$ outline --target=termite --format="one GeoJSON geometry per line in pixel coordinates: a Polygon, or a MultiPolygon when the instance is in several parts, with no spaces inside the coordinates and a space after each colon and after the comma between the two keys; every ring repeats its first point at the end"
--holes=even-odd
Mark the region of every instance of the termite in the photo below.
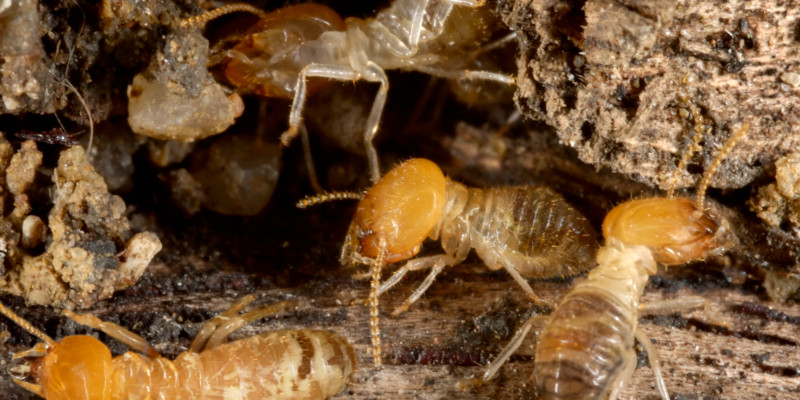
{"type": "Polygon", "coordinates": [[[251,294],[239,300],[229,309],[206,323],[192,342],[190,350],[182,353],[174,361],[164,358],[140,336],[119,325],[102,320],[90,314],[77,314],[65,310],[62,314],[78,323],[101,331],[141,353],[127,352],[114,358],[103,343],[91,336],[80,335],[68,336],[56,341],[0,303],[0,313],[42,341],[27,350],[14,354],[13,359],[32,358],[27,372],[13,378],[16,384],[48,400],[61,399],[85,399],[100,400],[123,399],[202,399],[207,400],[252,399],[321,400],[337,394],[344,389],[356,367],[355,350],[335,332],[305,329],[268,332],[226,343],[229,335],[248,323],[287,310],[290,303],[284,302],[263,306],[243,314],[238,312],[255,298],[251,294]]]}
{"type": "Polygon", "coordinates": [[[344,265],[363,264],[370,265],[372,278],[369,298],[374,362],[380,365],[380,341],[378,325],[378,297],[399,282],[408,272],[430,269],[430,273],[414,292],[394,311],[394,315],[401,313],[422,296],[445,267],[457,265],[474,249],[490,270],[505,269],[533,301],[540,301],[525,278],[571,277],[591,267],[597,245],[596,233],[587,219],[567,203],[562,196],[548,187],[526,185],[488,189],[471,188],[447,178],[436,164],[426,159],[411,159],[395,167],[363,195],[330,194],[310,197],[298,203],[300,208],[338,198],[361,198],[343,245],[340,260],[344,265]],[[419,251],[426,237],[440,242],[445,253],[412,259],[419,251]],[[385,264],[411,259],[381,285],[380,274],[385,264]]]}
{"type": "MultiPolygon", "coordinates": [[[[604,246],[597,251],[597,267],[568,293],[550,317],[536,347],[533,380],[542,399],[615,399],[632,375],[637,363],[634,347],[635,337],[646,351],[656,378],[657,387],[662,398],[670,399],[662,376],[655,347],[645,333],[636,326],[641,312],[669,311],[709,304],[703,298],[693,297],[669,300],[658,305],[638,303],[650,276],[657,274],[657,264],[668,266],[683,264],[723,252],[733,245],[735,238],[726,220],[712,210],[705,207],[705,193],[711,178],[726,156],[750,128],[746,122],[727,140],[699,182],[695,199],[668,196],[627,201],[610,210],[603,222],[604,246]]],[[[479,381],[488,381],[518,348],[532,327],[533,317],[522,326],[479,381]]],[[[699,129],[694,144],[699,142],[699,129]]]]}
{"type": "MultiPolygon", "coordinates": [[[[236,45],[216,57],[228,81],[240,91],[270,97],[293,99],[289,116],[289,127],[280,140],[287,146],[300,132],[304,105],[308,95],[320,86],[307,78],[322,78],[344,81],[366,80],[380,85],[366,122],[364,137],[373,184],[381,178],[377,154],[372,142],[377,131],[390,83],[384,70],[395,69],[411,70],[446,78],[494,81],[503,84],[514,84],[514,78],[501,73],[469,69],[471,59],[482,50],[488,35],[483,16],[491,11],[482,6],[485,0],[394,0],[389,7],[379,11],[373,18],[342,18],[328,7],[317,4],[302,4],[285,7],[268,13],[247,4],[231,4],[182,21],[182,27],[202,26],[210,20],[228,13],[243,11],[257,14],[261,19],[244,36],[235,38],[236,45]]],[[[512,34],[488,46],[513,40],[512,34]]]]}

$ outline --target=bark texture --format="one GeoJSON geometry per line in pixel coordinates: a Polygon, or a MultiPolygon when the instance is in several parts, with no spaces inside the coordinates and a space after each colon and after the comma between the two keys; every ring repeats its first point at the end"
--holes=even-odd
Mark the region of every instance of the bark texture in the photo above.
{"type": "Polygon", "coordinates": [[[614,170],[666,189],[673,184],[673,171],[692,140],[692,132],[701,124],[708,133],[704,136],[702,149],[690,159],[689,170],[676,178],[676,187],[692,187],[725,139],[743,123],[750,123],[750,132],[729,156],[710,185],[720,188],[741,188],[770,169],[780,156],[796,150],[800,142],[800,7],[793,1],[662,1],[590,0],[586,1],[532,0],[499,0],[498,11],[519,37],[517,105],[527,116],[555,127],[561,142],[577,150],[582,161],[614,170]]]}

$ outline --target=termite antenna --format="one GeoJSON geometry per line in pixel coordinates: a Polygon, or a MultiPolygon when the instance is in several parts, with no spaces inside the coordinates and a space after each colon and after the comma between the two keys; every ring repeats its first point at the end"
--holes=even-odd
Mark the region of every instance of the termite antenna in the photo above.
{"type": "Polygon", "coordinates": [[[711,178],[719,167],[724,159],[750,128],[750,124],[746,121],[726,142],[720,151],[704,174],[698,186],[697,193],[697,210],[704,210],[704,199],[707,188],[711,178]]]}
{"type": "Polygon", "coordinates": [[[248,12],[256,15],[260,18],[263,18],[267,13],[260,9],[249,4],[241,3],[236,3],[223,6],[196,16],[184,19],[180,21],[180,26],[184,28],[202,26],[212,20],[225,15],[236,12],[248,12]]]}
{"type": "Polygon", "coordinates": [[[92,115],[91,110],[83,97],[80,93],[75,87],[72,83],[65,79],[63,84],[69,88],[76,96],[83,108],[86,113],[89,124],[89,139],[86,151],[87,157],[90,153],[92,148],[94,132],[94,124],[92,115]]]}
{"type": "Polygon", "coordinates": [[[29,322],[11,310],[7,308],[4,304],[0,303],[0,313],[8,318],[13,322],[19,326],[24,330],[35,336],[52,348],[57,342],[42,331],[35,327],[29,322]]]}
{"type": "Polygon", "coordinates": [[[368,301],[369,305],[371,341],[373,353],[373,363],[375,367],[380,367],[382,364],[380,331],[379,320],[380,316],[379,305],[379,293],[381,276],[381,272],[384,262],[384,257],[386,253],[386,248],[385,243],[381,243],[381,248],[371,267],[371,286],[368,301]]]}
{"type": "Polygon", "coordinates": [[[363,193],[359,192],[331,192],[329,193],[324,193],[308,196],[300,200],[296,204],[296,208],[303,209],[326,202],[341,200],[359,200],[363,198],[363,193]]]}
{"type": "Polygon", "coordinates": [[[681,173],[686,167],[691,156],[701,149],[699,144],[705,133],[709,132],[704,127],[704,119],[698,108],[688,101],[685,97],[681,96],[680,100],[689,107],[693,117],[694,131],[695,132],[690,146],[684,153],[672,175],[667,193],[667,197],[670,198],[674,197],[674,191],[681,173]]]}

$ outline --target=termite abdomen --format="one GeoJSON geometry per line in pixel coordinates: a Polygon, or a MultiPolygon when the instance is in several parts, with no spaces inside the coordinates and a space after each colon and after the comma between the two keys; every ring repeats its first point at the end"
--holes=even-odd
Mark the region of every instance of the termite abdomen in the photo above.
{"type": "Polygon", "coordinates": [[[616,379],[627,375],[619,373],[621,368],[632,368],[637,364],[626,359],[630,354],[628,347],[633,340],[630,316],[635,316],[631,310],[627,310],[618,300],[598,290],[576,291],[557,308],[547,329],[542,335],[537,345],[534,377],[541,399],[572,399],[576,398],[599,399],[611,391],[613,386],[621,384],[616,379]]]}
{"type": "Polygon", "coordinates": [[[339,335],[326,331],[302,329],[269,332],[226,343],[200,353],[185,352],[172,362],[159,358],[147,358],[135,353],[125,353],[128,363],[119,363],[120,368],[112,375],[111,384],[135,398],[159,397],[168,398],[190,398],[202,393],[205,398],[226,398],[236,392],[232,398],[248,399],[270,397],[293,399],[324,399],[342,391],[356,367],[356,357],[354,351],[339,335]]]}
{"type": "Polygon", "coordinates": [[[588,220],[566,202],[560,194],[545,186],[519,186],[485,190],[480,211],[476,213],[474,228],[476,233],[473,245],[477,252],[490,268],[497,269],[502,267],[500,258],[512,259],[515,267],[523,277],[534,278],[569,277],[585,271],[593,265],[597,242],[597,235],[588,220]]]}

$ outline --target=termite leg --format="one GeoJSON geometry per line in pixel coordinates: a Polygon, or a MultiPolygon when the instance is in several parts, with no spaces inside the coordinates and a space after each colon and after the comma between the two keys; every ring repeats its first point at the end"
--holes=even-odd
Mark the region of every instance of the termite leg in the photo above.
{"type": "Polygon", "coordinates": [[[620,391],[623,389],[630,380],[636,367],[637,363],[636,353],[631,349],[625,353],[621,368],[619,373],[610,384],[610,389],[608,399],[617,399],[620,391]]]}
{"type": "Polygon", "coordinates": [[[364,140],[367,152],[371,175],[371,179],[373,184],[377,183],[380,179],[380,168],[376,151],[373,144],[373,140],[377,132],[380,120],[385,104],[389,87],[389,81],[383,69],[372,61],[367,63],[365,79],[371,82],[378,82],[380,85],[367,119],[364,140]]]}
{"type": "Polygon", "coordinates": [[[482,6],[485,2],[485,0],[448,0],[450,3],[468,7],[478,7],[482,6]]]}
{"type": "Polygon", "coordinates": [[[543,300],[538,296],[535,293],[525,278],[521,276],[519,272],[514,266],[503,263],[504,268],[512,277],[519,285],[527,295],[534,303],[552,308],[554,306],[550,302],[543,300]]]}
{"type": "Polygon", "coordinates": [[[689,296],[687,297],[651,302],[644,304],[640,304],[639,309],[640,315],[666,314],[693,309],[702,308],[705,315],[711,323],[729,328],[731,324],[715,310],[714,310],[710,301],[700,296],[689,296]]]}
{"type": "Polygon", "coordinates": [[[415,68],[421,72],[438,77],[457,80],[460,79],[493,81],[501,84],[514,85],[516,81],[514,77],[505,74],[486,71],[462,70],[450,70],[441,68],[425,66],[420,65],[415,68]]]}
{"type": "Polygon", "coordinates": [[[475,380],[475,383],[483,383],[493,379],[496,374],[499,370],[517,350],[521,345],[536,321],[544,316],[536,314],[528,318],[528,319],[516,332],[514,336],[505,347],[497,356],[493,361],[482,377],[475,380]]]}
{"type": "MultiPolygon", "coordinates": [[[[457,262],[450,256],[444,254],[435,256],[417,258],[409,261],[402,267],[395,271],[390,278],[383,282],[379,290],[378,294],[381,295],[383,294],[405,277],[408,272],[431,268],[438,264],[447,265],[452,265],[457,262]]],[[[360,279],[360,274],[358,274],[360,279]]]]}
{"type": "Polygon", "coordinates": [[[299,130],[300,130],[301,142],[303,150],[304,158],[309,179],[312,189],[317,193],[323,193],[324,191],[319,182],[310,147],[310,141],[307,129],[306,130],[305,124],[301,124],[299,130]]]}
{"type": "Polygon", "coordinates": [[[204,346],[203,350],[211,349],[223,343],[227,340],[228,336],[245,325],[257,320],[284,312],[295,303],[290,301],[285,301],[259,307],[244,314],[236,316],[226,321],[213,332],[204,346]]]}
{"type": "Polygon", "coordinates": [[[457,260],[453,257],[445,254],[440,255],[418,258],[408,262],[394,273],[390,278],[383,283],[378,291],[379,295],[384,293],[396,284],[405,276],[407,272],[421,270],[430,268],[432,270],[427,277],[403,303],[392,312],[392,316],[396,316],[404,312],[425,293],[434,281],[437,275],[446,267],[456,264],[457,260]]]}
{"type": "Polygon", "coordinates": [[[306,66],[299,75],[295,90],[295,94],[289,116],[289,128],[281,136],[281,142],[287,146],[299,133],[299,128],[302,121],[302,112],[304,108],[307,94],[306,78],[311,77],[319,77],[344,81],[354,81],[362,79],[372,82],[377,82],[381,84],[367,120],[367,127],[364,138],[370,167],[371,179],[373,183],[377,183],[380,178],[380,171],[377,158],[377,153],[372,143],[374,137],[377,131],[378,125],[385,103],[389,85],[388,78],[380,67],[370,60],[363,75],[349,67],[343,66],[313,63],[306,66]]]}
{"type": "Polygon", "coordinates": [[[63,310],[62,314],[79,324],[102,331],[114,339],[149,357],[159,357],[160,353],[142,337],[135,333],[117,324],[102,320],[91,314],[77,314],[68,310],[63,310]]]}
{"type": "Polygon", "coordinates": [[[255,300],[255,295],[249,294],[239,299],[227,310],[221,313],[205,323],[195,337],[190,347],[190,351],[197,353],[203,349],[210,336],[215,332],[220,324],[236,315],[240,310],[250,303],[255,300]]]}
{"type": "Polygon", "coordinates": [[[660,364],[660,359],[656,349],[653,345],[651,340],[641,328],[637,328],[634,334],[637,339],[647,353],[648,359],[656,379],[656,385],[663,400],[668,400],[670,399],[668,391],[662,375],[660,364]]]}

